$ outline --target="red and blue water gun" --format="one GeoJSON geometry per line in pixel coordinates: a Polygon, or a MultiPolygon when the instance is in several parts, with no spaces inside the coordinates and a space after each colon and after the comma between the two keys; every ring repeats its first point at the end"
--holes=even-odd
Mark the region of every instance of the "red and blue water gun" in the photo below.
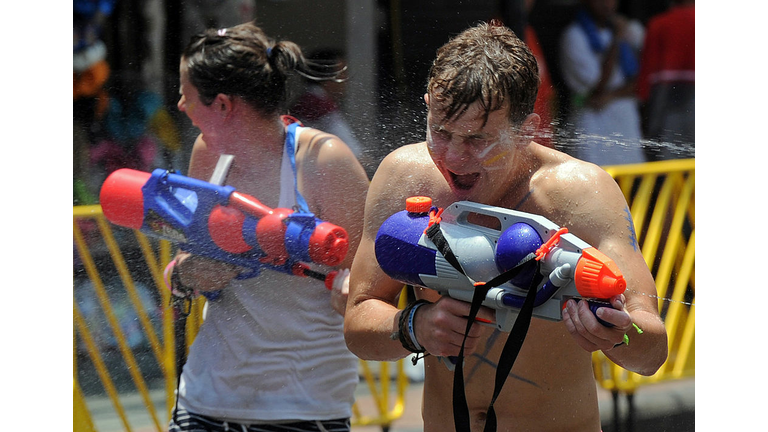
{"type": "Polygon", "coordinates": [[[254,277],[266,269],[323,280],[330,290],[335,272],[325,275],[309,268],[308,262],[331,266],[339,265],[347,254],[349,242],[347,232],[341,227],[317,218],[311,213],[282,208],[271,209],[252,196],[238,192],[232,186],[221,186],[158,168],[150,173],[125,168],[112,172],[103,183],[100,193],[100,201],[105,217],[114,224],[138,230],[148,235],[174,242],[184,251],[243,267],[247,270],[239,275],[240,279],[254,277]]]}

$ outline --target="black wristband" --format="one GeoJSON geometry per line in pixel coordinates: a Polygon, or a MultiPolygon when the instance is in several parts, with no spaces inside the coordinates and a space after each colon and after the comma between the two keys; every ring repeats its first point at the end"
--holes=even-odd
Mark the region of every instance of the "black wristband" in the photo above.
{"type": "Polygon", "coordinates": [[[408,327],[407,323],[412,310],[416,307],[430,302],[423,300],[418,300],[410,304],[403,309],[398,321],[398,329],[395,336],[398,338],[405,349],[413,353],[423,353],[426,351],[423,347],[417,348],[415,341],[411,340],[411,338],[408,334],[408,327]]]}

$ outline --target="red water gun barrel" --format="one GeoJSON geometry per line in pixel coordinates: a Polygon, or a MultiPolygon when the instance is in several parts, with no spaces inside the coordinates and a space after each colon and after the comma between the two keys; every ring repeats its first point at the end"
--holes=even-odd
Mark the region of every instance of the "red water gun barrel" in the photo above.
{"type": "Polygon", "coordinates": [[[138,230],[142,227],[144,219],[144,199],[142,189],[152,174],[145,172],[124,168],[112,172],[107,178],[100,189],[100,203],[105,217],[110,221],[118,225],[138,230]]]}
{"type": "Polygon", "coordinates": [[[327,222],[323,222],[317,225],[309,240],[309,255],[312,261],[325,264],[331,266],[338,266],[347,254],[349,246],[349,241],[347,233],[344,229],[334,224],[327,222]]]}
{"type": "MultiPolygon", "coordinates": [[[[283,208],[271,209],[249,195],[233,192],[229,199],[228,206],[218,206],[213,209],[209,217],[208,225],[211,238],[217,246],[228,252],[237,254],[247,252],[253,248],[247,237],[255,234],[255,242],[266,255],[265,262],[282,265],[290,256],[285,243],[287,226],[285,220],[294,210],[283,208]],[[243,229],[246,218],[245,213],[258,219],[254,231],[250,232],[243,229]]],[[[346,255],[349,245],[348,236],[345,230],[337,225],[327,222],[322,222],[316,225],[308,240],[308,256],[312,262],[333,266],[339,265],[346,255]]]]}

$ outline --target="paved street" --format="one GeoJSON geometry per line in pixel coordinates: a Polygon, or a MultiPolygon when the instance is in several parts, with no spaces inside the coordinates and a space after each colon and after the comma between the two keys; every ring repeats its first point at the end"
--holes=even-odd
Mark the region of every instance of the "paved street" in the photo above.
{"type": "MultiPolygon", "coordinates": [[[[671,382],[664,382],[642,387],[637,390],[634,401],[635,417],[633,432],[654,432],[665,431],[684,432],[694,432],[695,395],[695,380],[689,379],[671,382]]],[[[420,414],[422,385],[418,383],[411,383],[406,391],[404,414],[391,425],[389,432],[420,432],[423,428],[420,414]]],[[[111,403],[107,398],[89,398],[88,402],[97,430],[101,432],[116,432],[125,430],[118,416],[114,414],[111,403]]],[[[121,398],[121,402],[129,417],[129,422],[134,431],[140,432],[156,431],[140,397],[136,395],[129,395],[121,398]]],[[[611,394],[600,388],[599,398],[603,427],[603,432],[619,432],[628,428],[618,429],[613,420],[614,406],[611,394]]],[[[362,383],[357,393],[357,403],[362,413],[369,415],[375,414],[373,399],[367,387],[362,383]]],[[[161,390],[151,391],[152,399],[157,407],[157,414],[164,428],[165,417],[165,393],[161,390]]],[[[352,432],[376,432],[382,430],[381,426],[354,426],[352,432]]],[[[619,414],[624,420],[628,414],[626,400],[619,400],[619,414]]]]}

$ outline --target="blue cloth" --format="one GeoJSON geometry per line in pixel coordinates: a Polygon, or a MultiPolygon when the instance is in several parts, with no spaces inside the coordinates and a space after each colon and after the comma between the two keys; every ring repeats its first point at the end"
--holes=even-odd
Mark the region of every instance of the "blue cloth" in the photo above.
{"type": "MultiPolygon", "coordinates": [[[[584,9],[580,9],[577,13],[576,20],[585,32],[589,41],[592,50],[598,53],[603,53],[607,48],[599,38],[597,26],[588,11],[584,9]]],[[[639,63],[631,46],[625,41],[619,41],[619,62],[623,72],[629,78],[636,76],[639,71],[639,63]]]]}
{"type": "MultiPolygon", "coordinates": [[[[295,156],[295,149],[296,145],[295,140],[296,134],[294,130],[302,125],[298,122],[294,122],[287,127],[286,139],[285,143],[295,179],[297,174],[295,156]]],[[[301,211],[306,213],[310,213],[309,208],[305,200],[298,190],[298,181],[296,180],[294,184],[296,199],[298,205],[301,211]]]]}

